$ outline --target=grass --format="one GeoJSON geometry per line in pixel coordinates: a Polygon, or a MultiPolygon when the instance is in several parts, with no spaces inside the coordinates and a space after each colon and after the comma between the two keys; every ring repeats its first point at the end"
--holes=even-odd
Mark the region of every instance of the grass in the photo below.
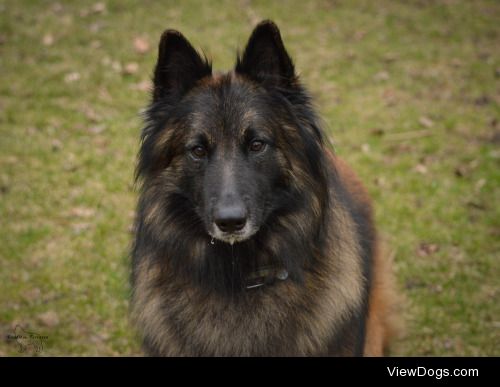
{"type": "Polygon", "coordinates": [[[234,63],[236,47],[242,48],[254,24],[265,17],[276,20],[304,81],[313,93],[338,153],[356,169],[375,199],[378,224],[389,251],[395,258],[399,285],[406,298],[407,334],[394,346],[395,355],[500,355],[500,205],[500,48],[500,3],[493,1],[343,1],[287,2],[251,1],[193,2],[113,1],[97,2],[0,1],[0,325],[0,355],[19,355],[16,345],[5,337],[18,325],[49,337],[41,355],[139,355],[139,341],[127,320],[130,229],[136,197],[132,184],[141,123],[138,112],[149,100],[145,89],[154,64],[158,38],[165,28],[177,28],[213,59],[216,68],[229,69],[234,63]],[[133,45],[137,36],[149,43],[142,54],[133,45]]]}

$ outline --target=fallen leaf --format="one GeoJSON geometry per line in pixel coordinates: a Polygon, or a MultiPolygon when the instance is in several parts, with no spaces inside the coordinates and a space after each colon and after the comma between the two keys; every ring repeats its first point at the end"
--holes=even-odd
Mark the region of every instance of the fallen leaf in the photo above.
{"type": "Polygon", "coordinates": [[[56,2],[51,4],[51,10],[55,13],[59,13],[63,11],[63,7],[60,2],[56,2]]]}
{"type": "Polygon", "coordinates": [[[383,177],[376,177],[374,180],[374,184],[379,187],[383,187],[386,186],[386,179],[383,177]]]}
{"type": "Polygon", "coordinates": [[[41,295],[41,290],[38,288],[34,288],[29,290],[28,290],[23,293],[23,297],[26,301],[31,302],[33,302],[39,300],[41,295]]]}
{"type": "Polygon", "coordinates": [[[493,158],[494,159],[500,159],[500,149],[495,149],[497,150],[493,150],[489,152],[489,157],[493,158]]]}
{"type": "Polygon", "coordinates": [[[74,23],[74,19],[73,15],[69,14],[62,14],[59,18],[61,25],[64,26],[68,27],[72,25],[74,23]]]}
{"type": "Polygon", "coordinates": [[[391,88],[388,88],[383,91],[382,96],[387,106],[394,106],[398,101],[398,96],[397,91],[391,88]]]}
{"type": "Polygon", "coordinates": [[[424,281],[418,278],[414,278],[407,280],[405,283],[405,288],[409,290],[426,286],[426,285],[424,281]]]}
{"type": "Polygon", "coordinates": [[[420,243],[417,249],[417,255],[421,257],[426,257],[432,255],[440,250],[440,248],[438,244],[432,243],[428,243],[422,242],[424,243],[420,243]]]}
{"type": "Polygon", "coordinates": [[[92,344],[99,345],[103,343],[107,340],[109,339],[110,335],[106,333],[97,333],[99,334],[94,334],[90,335],[89,340],[92,344]]]}
{"type": "Polygon", "coordinates": [[[134,48],[136,52],[140,54],[144,54],[150,50],[150,46],[149,42],[146,38],[142,37],[135,37],[133,43],[134,48]]]}
{"type": "Polygon", "coordinates": [[[385,81],[389,79],[390,77],[388,72],[386,71],[381,71],[374,75],[373,79],[376,81],[385,81]]]}
{"type": "Polygon", "coordinates": [[[421,174],[427,174],[428,170],[427,167],[423,164],[418,164],[414,167],[414,171],[421,174]]]}
{"type": "Polygon", "coordinates": [[[429,285],[428,288],[430,291],[430,292],[438,294],[438,293],[442,293],[443,290],[443,286],[439,284],[431,284],[433,285],[429,285]]]}
{"type": "Polygon", "coordinates": [[[132,86],[133,89],[145,92],[151,91],[152,85],[151,81],[147,80],[144,80],[140,82],[133,85],[132,86]]]}
{"type": "Polygon", "coordinates": [[[76,223],[72,225],[72,231],[76,234],[78,235],[87,230],[90,228],[90,224],[88,223],[76,223]]]}
{"type": "Polygon", "coordinates": [[[388,52],[390,53],[386,53],[383,57],[383,60],[388,63],[390,63],[396,61],[398,59],[397,54],[388,52]]]}
{"type": "Polygon", "coordinates": [[[79,16],[83,18],[87,17],[90,13],[90,11],[88,9],[84,8],[79,11],[79,16]]]}
{"type": "Polygon", "coordinates": [[[482,178],[483,179],[480,179],[476,182],[475,187],[476,191],[480,191],[484,186],[486,183],[486,179],[482,178]]]}
{"type": "Polygon", "coordinates": [[[370,130],[370,134],[376,136],[383,136],[385,134],[385,130],[381,128],[374,128],[370,130]]]}
{"type": "Polygon", "coordinates": [[[50,328],[57,326],[60,322],[58,314],[54,311],[48,311],[37,316],[38,321],[42,324],[50,328]]]}
{"type": "Polygon", "coordinates": [[[93,33],[97,33],[103,28],[104,24],[101,22],[97,21],[89,25],[89,31],[93,33]]]}
{"type": "Polygon", "coordinates": [[[109,92],[105,87],[101,87],[98,92],[98,94],[99,98],[103,100],[108,102],[113,100],[112,99],[111,95],[109,92]]]}
{"type": "Polygon", "coordinates": [[[93,141],[93,145],[99,150],[101,151],[107,148],[107,147],[109,143],[107,139],[108,138],[106,138],[102,136],[97,136],[93,141]]]}
{"type": "Polygon", "coordinates": [[[48,33],[43,36],[42,43],[45,46],[49,46],[53,45],[54,41],[54,38],[52,34],[48,33]]]}
{"type": "Polygon", "coordinates": [[[474,104],[477,106],[484,106],[490,104],[491,100],[491,98],[490,97],[486,95],[481,95],[483,96],[478,97],[474,100],[474,104]]]}
{"type": "Polygon", "coordinates": [[[449,350],[450,350],[456,347],[455,346],[454,340],[450,339],[445,339],[443,342],[443,348],[449,350]]]}
{"type": "Polygon", "coordinates": [[[468,168],[466,166],[462,165],[458,166],[454,169],[455,176],[460,177],[464,177],[466,176],[468,172],[468,168]]]}
{"type": "Polygon", "coordinates": [[[418,121],[421,126],[428,128],[430,128],[434,126],[434,121],[433,121],[429,118],[425,116],[421,116],[418,121]]]}
{"type": "Polygon", "coordinates": [[[97,49],[101,47],[102,45],[101,41],[97,40],[92,40],[90,43],[90,47],[93,49],[97,49]]]}
{"type": "Polygon", "coordinates": [[[95,3],[91,8],[91,11],[94,13],[102,13],[106,12],[106,4],[103,2],[97,2],[99,3],[95,3]]]}
{"type": "Polygon", "coordinates": [[[358,30],[357,32],[356,30],[353,37],[355,41],[359,41],[363,39],[366,35],[368,33],[364,30],[358,30]]]}
{"type": "Polygon", "coordinates": [[[79,167],[78,165],[72,164],[65,164],[63,169],[68,172],[75,172],[79,167]]]}
{"type": "Polygon", "coordinates": [[[347,59],[352,60],[356,59],[357,58],[357,54],[352,50],[348,50],[346,54],[347,59]]]}
{"type": "Polygon", "coordinates": [[[98,125],[94,125],[87,128],[87,131],[90,133],[95,134],[99,134],[103,132],[106,128],[106,125],[102,124],[98,125]]]}
{"type": "Polygon", "coordinates": [[[410,153],[414,152],[414,148],[415,147],[410,144],[406,143],[401,143],[397,144],[392,144],[388,146],[387,150],[389,154],[396,155],[404,153],[410,153]]]}
{"type": "Polygon", "coordinates": [[[67,83],[72,83],[78,81],[81,77],[81,75],[77,72],[72,72],[65,75],[64,80],[67,83]]]}
{"type": "Polygon", "coordinates": [[[128,75],[132,75],[136,73],[139,69],[139,64],[136,62],[132,62],[126,64],[123,69],[123,74],[128,75]]]}
{"type": "Polygon", "coordinates": [[[91,106],[85,105],[80,109],[82,111],[87,119],[92,122],[97,122],[101,120],[101,118],[91,106]]]}
{"type": "Polygon", "coordinates": [[[122,66],[120,62],[118,61],[112,61],[111,63],[111,67],[116,73],[122,72],[122,66]]]}
{"type": "Polygon", "coordinates": [[[63,148],[62,147],[63,145],[61,141],[57,139],[53,139],[51,142],[51,147],[54,152],[58,151],[63,148]]]}
{"type": "Polygon", "coordinates": [[[491,136],[489,140],[492,144],[500,144],[500,130],[495,130],[495,131],[491,136]]]}
{"type": "Polygon", "coordinates": [[[465,177],[471,174],[479,165],[480,164],[478,159],[474,159],[469,162],[465,164],[461,164],[456,167],[455,168],[454,172],[457,177],[465,177]]]}
{"type": "Polygon", "coordinates": [[[500,227],[494,227],[489,230],[489,235],[490,235],[494,237],[499,237],[500,239],[500,227]]]}
{"type": "Polygon", "coordinates": [[[88,218],[93,216],[95,213],[95,209],[86,207],[75,207],[70,210],[70,215],[78,217],[88,218]]]}
{"type": "Polygon", "coordinates": [[[486,210],[486,206],[484,204],[475,202],[473,201],[469,201],[465,203],[468,204],[466,205],[474,209],[479,210],[486,210]]]}

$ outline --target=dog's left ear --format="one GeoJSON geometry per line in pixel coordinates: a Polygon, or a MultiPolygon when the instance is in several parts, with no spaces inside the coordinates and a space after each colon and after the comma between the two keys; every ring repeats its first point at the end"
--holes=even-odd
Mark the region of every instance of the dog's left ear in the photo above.
{"type": "Polygon", "coordinates": [[[265,20],[258,24],[252,33],[242,56],[237,58],[235,72],[247,76],[253,80],[259,82],[279,86],[289,86],[296,80],[294,69],[294,65],[283,44],[279,30],[275,23],[269,20],[265,20]]]}

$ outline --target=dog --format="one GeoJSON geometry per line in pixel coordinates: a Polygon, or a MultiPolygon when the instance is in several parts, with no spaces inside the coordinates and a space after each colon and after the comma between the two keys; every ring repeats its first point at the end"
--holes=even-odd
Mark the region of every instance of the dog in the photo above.
{"type": "Polygon", "coordinates": [[[278,28],[272,21],[263,21],[255,27],[242,54],[238,55],[234,69],[227,73],[214,73],[210,62],[196,51],[180,32],[168,29],[162,34],[153,80],[152,100],[145,114],[136,174],[140,187],[132,252],[132,318],[142,336],[145,354],[152,356],[373,356],[384,355],[395,327],[395,296],[390,263],[380,251],[374,224],[370,200],[363,186],[347,165],[330,150],[308,93],[299,80],[278,28]]]}

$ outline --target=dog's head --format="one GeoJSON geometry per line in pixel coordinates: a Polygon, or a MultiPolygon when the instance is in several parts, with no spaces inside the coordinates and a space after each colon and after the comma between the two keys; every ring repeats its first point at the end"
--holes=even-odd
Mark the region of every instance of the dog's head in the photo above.
{"type": "Polygon", "coordinates": [[[293,64],[282,42],[279,30],[274,23],[265,20],[255,28],[242,55],[238,57],[234,71],[224,74],[212,74],[211,66],[178,31],[168,30],[162,35],[159,47],[159,55],[154,74],[153,102],[148,112],[149,124],[144,133],[138,173],[162,187],[166,199],[176,197],[170,204],[183,202],[201,222],[206,233],[219,240],[230,243],[248,240],[262,228],[273,214],[293,211],[298,204],[298,194],[305,184],[317,178],[321,141],[321,134],[316,126],[307,95],[298,83],[293,64]]]}

